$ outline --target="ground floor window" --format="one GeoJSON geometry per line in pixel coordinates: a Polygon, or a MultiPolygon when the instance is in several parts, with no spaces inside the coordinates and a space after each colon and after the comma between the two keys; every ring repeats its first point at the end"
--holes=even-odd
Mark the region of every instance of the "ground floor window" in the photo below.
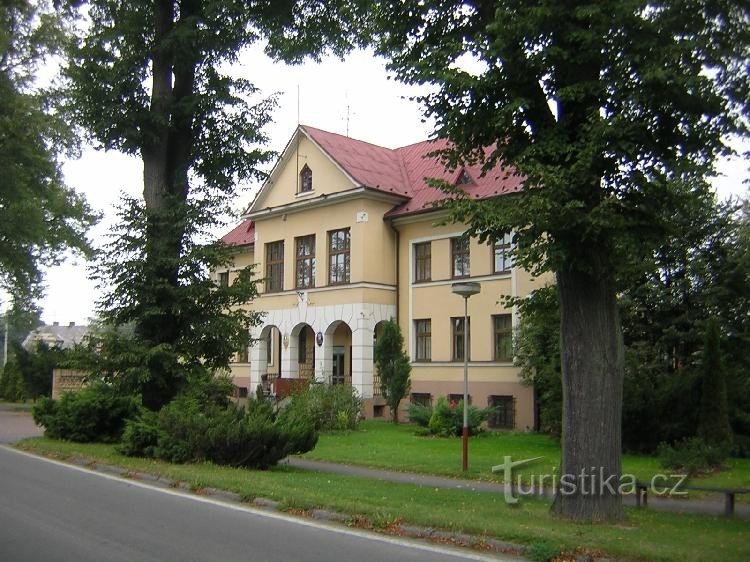
{"type": "Polygon", "coordinates": [[[432,399],[430,393],[411,393],[410,400],[411,404],[421,405],[422,406],[427,407],[431,406],[432,399]]]}
{"type": "Polygon", "coordinates": [[[501,395],[492,395],[488,397],[488,406],[495,409],[493,413],[488,420],[488,424],[490,428],[513,429],[515,426],[515,400],[513,396],[501,395]]]}
{"type": "MultiPolygon", "coordinates": [[[[461,400],[462,402],[464,397],[463,393],[459,394],[450,394],[448,395],[448,399],[449,403],[451,403],[458,404],[461,400]]],[[[468,395],[468,405],[472,405],[472,399],[471,395],[468,395]]]]}

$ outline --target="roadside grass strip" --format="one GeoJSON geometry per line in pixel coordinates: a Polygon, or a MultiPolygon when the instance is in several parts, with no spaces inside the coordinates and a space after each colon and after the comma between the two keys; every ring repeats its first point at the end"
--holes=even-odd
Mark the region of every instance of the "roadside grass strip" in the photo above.
{"type": "Polygon", "coordinates": [[[277,503],[278,507],[291,513],[304,514],[322,510],[348,515],[350,525],[369,527],[397,534],[410,525],[526,545],[533,549],[539,545],[566,552],[573,552],[577,549],[629,560],[720,561],[744,561],[750,559],[750,544],[747,521],[708,516],[627,510],[627,521],[619,524],[577,524],[549,515],[547,501],[527,498],[515,505],[506,504],[501,495],[468,490],[442,489],[299,469],[284,465],[265,471],[258,471],[217,466],[209,463],[178,465],[118,455],[112,445],[71,443],[34,437],[16,444],[21,449],[61,460],[76,457],[123,468],[132,479],[142,473],[178,483],[181,488],[198,492],[212,488],[229,492],[248,502],[260,497],[277,503]]]}

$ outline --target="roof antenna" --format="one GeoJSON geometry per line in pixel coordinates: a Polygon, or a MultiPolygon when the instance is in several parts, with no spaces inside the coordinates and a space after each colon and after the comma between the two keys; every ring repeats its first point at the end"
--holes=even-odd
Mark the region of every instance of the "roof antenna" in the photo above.
{"type": "Polygon", "coordinates": [[[298,82],[297,87],[297,129],[296,133],[297,137],[296,142],[296,151],[295,149],[296,157],[296,193],[300,193],[299,160],[299,150],[300,138],[299,134],[300,126],[300,87],[298,82]]]}

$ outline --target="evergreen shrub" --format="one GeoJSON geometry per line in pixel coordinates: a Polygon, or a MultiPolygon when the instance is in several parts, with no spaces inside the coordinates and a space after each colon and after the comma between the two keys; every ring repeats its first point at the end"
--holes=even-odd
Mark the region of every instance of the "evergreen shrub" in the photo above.
{"type": "Polygon", "coordinates": [[[45,428],[45,437],[78,442],[118,442],[125,427],[125,421],[136,416],[140,408],[138,400],[134,396],[122,395],[109,385],[103,384],[96,384],[76,392],[64,393],[58,401],[45,396],[38,400],[32,410],[34,421],[45,428]]]}

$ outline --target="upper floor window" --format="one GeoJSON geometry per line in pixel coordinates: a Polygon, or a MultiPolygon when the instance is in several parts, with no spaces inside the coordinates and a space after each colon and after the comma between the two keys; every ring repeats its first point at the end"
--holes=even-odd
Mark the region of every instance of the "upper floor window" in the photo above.
{"type": "MultiPolygon", "coordinates": [[[[456,361],[463,360],[465,356],[464,337],[464,317],[451,317],[452,347],[452,360],[456,361]]],[[[468,320],[468,327],[467,340],[469,352],[467,356],[470,361],[471,356],[470,353],[470,317],[468,320]]]]}
{"type": "Polygon", "coordinates": [[[350,228],[336,230],[328,232],[329,249],[329,284],[333,285],[336,284],[348,283],[350,280],[350,228]]]}
{"type": "Polygon", "coordinates": [[[415,282],[428,281],[431,279],[431,242],[426,242],[422,243],[414,244],[415,266],[415,282]]]}
{"type": "Polygon", "coordinates": [[[501,315],[493,315],[493,324],[494,356],[494,360],[508,362],[513,360],[512,337],[512,319],[510,314],[505,314],[501,315]]]}
{"type": "Polygon", "coordinates": [[[506,234],[502,239],[494,242],[493,247],[493,269],[494,273],[509,272],[513,266],[513,260],[510,253],[512,242],[512,235],[506,234]]]}
{"type": "Polygon", "coordinates": [[[266,244],[266,292],[274,292],[283,290],[284,266],[284,241],[278,241],[266,244]]]}
{"type": "Polygon", "coordinates": [[[464,237],[456,237],[451,239],[451,251],[452,277],[457,278],[470,276],[470,264],[469,243],[469,239],[464,237]]]}
{"type": "Polygon", "coordinates": [[[313,187],[312,175],[312,171],[306,163],[300,172],[299,177],[300,184],[299,189],[300,193],[308,192],[312,191],[313,187]]]}
{"type": "Polygon", "coordinates": [[[222,287],[228,287],[229,285],[229,271],[219,272],[219,286],[222,287]]]}
{"type": "Polygon", "coordinates": [[[431,361],[431,319],[420,319],[414,321],[416,340],[416,346],[415,361],[431,361]]]}
{"type": "Polygon", "coordinates": [[[310,288],[315,286],[315,234],[306,236],[295,238],[296,252],[296,261],[295,288],[310,288]]]}

